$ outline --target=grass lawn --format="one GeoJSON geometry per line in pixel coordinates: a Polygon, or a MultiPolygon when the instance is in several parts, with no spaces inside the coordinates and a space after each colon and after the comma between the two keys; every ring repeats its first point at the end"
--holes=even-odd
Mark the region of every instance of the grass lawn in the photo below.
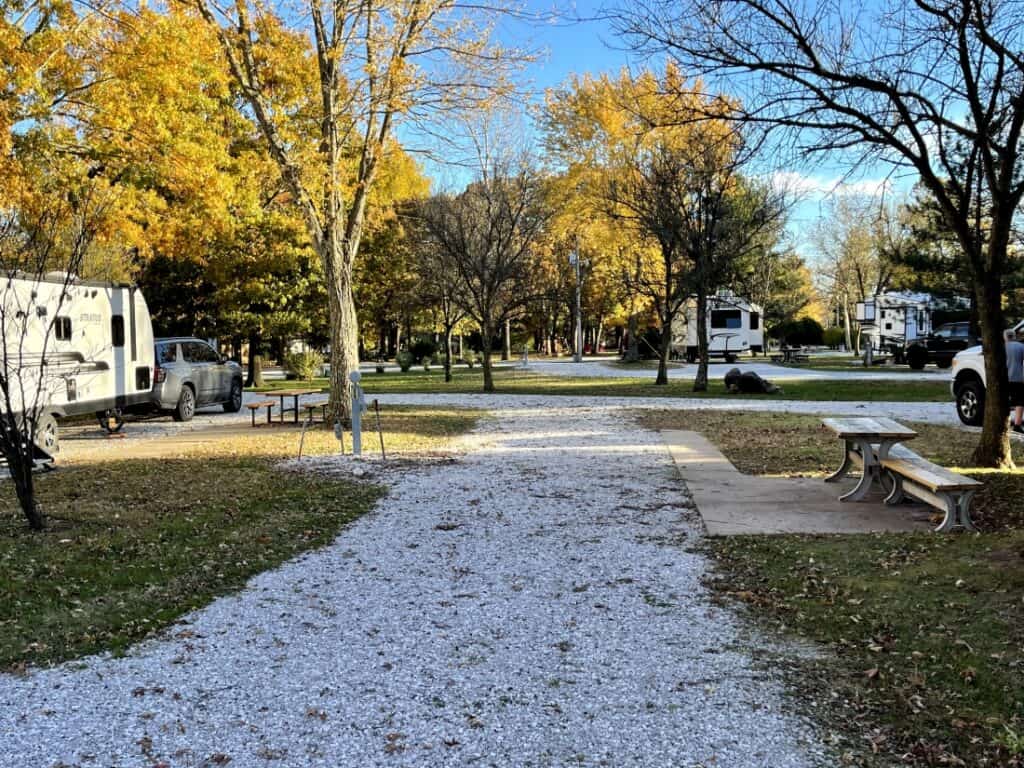
{"type": "MultiPolygon", "coordinates": [[[[710,390],[706,393],[692,393],[692,380],[671,380],[668,385],[656,386],[651,378],[629,377],[587,378],[537,374],[509,368],[495,368],[495,383],[498,394],[645,397],[740,397],[726,392],[722,380],[729,366],[712,366],[710,374],[710,390]]],[[[780,382],[783,391],[775,395],[743,395],[743,399],[758,399],[860,401],[951,402],[947,380],[934,381],[823,381],[809,380],[780,382]]],[[[453,382],[445,383],[442,369],[436,368],[428,372],[418,369],[407,372],[369,373],[363,376],[362,383],[368,395],[393,393],[482,393],[482,372],[479,368],[454,370],[453,382]]],[[[266,392],[297,387],[297,382],[274,381],[259,389],[266,392]]],[[[312,387],[327,387],[327,379],[313,379],[312,387]]]]}
{"type": "MultiPolygon", "coordinates": [[[[953,428],[915,424],[920,433],[912,447],[937,463],[960,468],[987,483],[973,506],[982,535],[907,534],[738,537],[709,539],[706,546],[720,566],[711,587],[724,598],[750,604],[751,615],[800,638],[823,644],[827,651],[820,658],[803,661],[797,677],[800,695],[819,713],[851,765],[1016,766],[1024,764],[1024,536],[1024,471],[994,472],[970,467],[969,457],[976,436],[953,428]]],[[[838,440],[822,430],[816,417],[744,413],[731,415],[663,412],[638,415],[650,427],[692,429],[706,434],[743,471],[755,474],[819,474],[839,463],[838,440]]],[[[1016,461],[1024,464],[1024,450],[1015,443],[1016,461]]]]}
{"type": "MultiPolygon", "coordinates": [[[[849,354],[836,354],[834,355],[813,355],[809,358],[809,362],[791,366],[796,369],[806,369],[828,371],[854,371],[862,373],[884,373],[891,374],[896,373],[917,374],[921,371],[915,371],[905,364],[881,365],[876,365],[866,369],[862,363],[862,357],[854,357],[849,354]]],[[[933,365],[928,365],[924,371],[935,373],[938,379],[949,373],[948,369],[944,371],[933,365]]]]}
{"type": "MultiPolygon", "coordinates": [[[[345,525],[371,509],[383,490],[375,485],[281,472],[272,466],[278,458],[294,456],[298,435],[292,430],[264,429],[241,441],[236,437],[175,450],[175,455],[146,459],[116,458],[128,451],[106,452],[102,458],[63,462],[58,471],[38,477],[38,496],[49,519],[49,530],[37,535],[28,531],[9,487],[0,500],[0,670],[60,661],[103,650],[120,651],[172,623],[179,616],[241,586],[254,574],[272,568],[297,554],[329,543],[345,525]]],[[[389,450],[400,451],[441,447],[450,436],[469,430],[480,415],[474,411],[388,407],[381,420],[389,450]]],[[[306,437],[305,454],[338,450],[332,433],[319,429],[306,437]]]]}

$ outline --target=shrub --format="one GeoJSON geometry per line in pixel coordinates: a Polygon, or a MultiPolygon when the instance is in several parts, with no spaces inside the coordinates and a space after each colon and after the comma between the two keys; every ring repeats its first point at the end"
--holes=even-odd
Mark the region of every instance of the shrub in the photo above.
{"type": "Polygon", "coordinates": [[[477,355],[475,351],[471,349],[466,349],[463,355],[463,359],[469,369],[472,369],[478,360],[477,355]]]}
{"type": "Polygon", "coordinates": [[[288,354],[285,358],[285,369],[296,378],[310,381],[319,373],[325,361],[321,354],[313,350],[288,354]]]}
{"type": "Polygon", "coordinates": [[[434,355],[437,350],[437,346],[431,338],[427,337],[419,337],[410,345],[409,350],[415,360],[421,360],[426,357],[428,358],[434,355]]]}
{"type": "Polygon", "coordinates": [[[408,372],[415,361],[414,355],[408,350],[401,350],[396,356],[396,362],[399,366],[402,372],[408,372]]]}
{"type": "Polygon", "coordinates": [[[836,327],[825,329],[823,336],[823,343],[830,348],[835,349],[844,343],[845,335],[843,329],[836,327]]]}
{"type": "Polygon", "coordinates": [[[431,364],[431,358],[428,356],[424,356],[420,361],[423,368],[424,372],[429,372],[431,364]]]}
{"type": "Polygon", "coordinates": [[[386,370],[385,365],[382,363],[377,363],[375,367],[376,373],[379,374],[384,374],[386,370]]]}
{"type": "Polygon", "coordinates": [[[824,330],[820,323],[811,318],[800,318],[802,319],[782,322],[772,328],[769,335],[791,346],[815,346],[824,344],[824,330]]]}

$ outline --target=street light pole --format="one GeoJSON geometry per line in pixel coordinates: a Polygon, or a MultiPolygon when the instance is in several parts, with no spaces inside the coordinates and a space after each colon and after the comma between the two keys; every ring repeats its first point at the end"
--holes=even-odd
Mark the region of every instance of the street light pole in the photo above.
{"type": "Polygon", "coordinates": [[[574,251],[569,258],[570,264],[574,266],[575,276],[575,321],[574,361],[578,363],[582,362],[582,329],[581,306],[581,261],[578,252],[574,251]]]}

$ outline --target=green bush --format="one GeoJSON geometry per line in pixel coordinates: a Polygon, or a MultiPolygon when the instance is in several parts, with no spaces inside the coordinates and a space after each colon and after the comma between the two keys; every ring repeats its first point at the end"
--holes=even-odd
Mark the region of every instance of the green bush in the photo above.
{"type": "Polygon", "coordinates": [[[470,349],[466,349],[463,354],[462,359],[466,364],[469,369],[472,369],[477,362],[478,358],[477,354],[474,350],[470,349]]]}
{"type": "Polygon", "coordinates": [[[437,350],[437,346],[431,338],[427,337],[419,337],[410,345],[409,350],[415,360],[421,360],[426,357],[428,358],[434,355],[437,350]]]}
{"type": "Polygon", "coordinates": [[[396,356],[396,362],[399,366],[402,372],[407,372],[410,370],[416,359],[410,350],[401,350],[396,356]]]}
{"type": "Polygon", "coordinates": [[[428,356],[424,356],[420,361],[423,368],[424,372],[429,372],[431,364],[431,358],[428,356]]]}
{"type": "Polygon", "coordinates": [[[324,362],[323,355],[313,350],[303,351],[286,355],[284,363],[287,372],[293,374],[295,378],[310,381],[319,374],[324,362]]]}
{"type": "Polygon", "coordinates": [[[833,349],[837,349],[840,345],[844,343],[845,335],[843,329],[836,327],[825,329],[823,336],[823,341],[826,346],[833,349]]]}
{"type": "Polygon", "coordinates": [[[816,346],[824,344],[824,330],[820,323],[811,318],[805,318],[797,320],[791,320],[780,323],[772,328],[768,334],[773,338],[778,339],[791,346],[816,346]]]}

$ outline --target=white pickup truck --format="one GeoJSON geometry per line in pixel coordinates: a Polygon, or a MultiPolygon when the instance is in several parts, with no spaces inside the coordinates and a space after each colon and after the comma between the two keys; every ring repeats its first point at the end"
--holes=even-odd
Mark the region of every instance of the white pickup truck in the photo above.
{"type": "MultiPolygon", "coordinates": [[[[965,424],[972,426],[980,426],[983,422],[986,394],[986,384],[984,358],[981,345],[963,350],[953,358],[952,365],[951,391],[955,400],[959,418],[965,424]]],[[[1024,337],[1024,320],[1012,327],[1019,339],[1024,337]]]]}

